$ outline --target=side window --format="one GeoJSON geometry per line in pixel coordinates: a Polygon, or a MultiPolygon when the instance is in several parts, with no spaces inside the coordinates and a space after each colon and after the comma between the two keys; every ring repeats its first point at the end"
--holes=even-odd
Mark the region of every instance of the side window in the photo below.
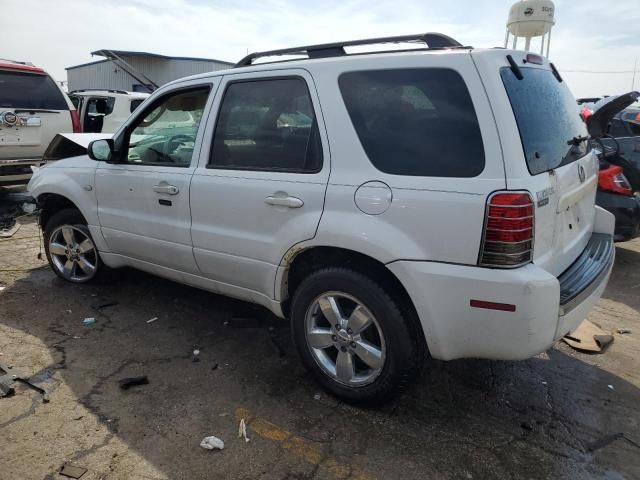
{"type": "Polygon", "coordinates": [[[307,173],[319,172],[322,165],[322,151],[317,123],[306,82],[300,78],[282,78],[278,79],[257,80],[231,83],[226,90],[217,120],[209,167],[227,169],[265,170],[307,173]]]}
{"type": "Polygon", "coordinates": [[[484,149],[479,124],[468,90],[462,77],[454,70],[439,68],[424,68],[351,72],[342,74],[339,79],[339,87],[348,112],[363,148],[374,166],[385,173],[400,175],[440,177],[473,177],[481,174],[485,164],[484,149]]]}
{"type": "Polygon", "coordinates": [[[635,137],[640,136],[640,126],[638,123],[628,122],[627,121],[627,126],[628,126],[631,132],[631,136],[635,137]]]}
{"type": "Polygon", "coordinates": [[[91,97],[86,102],[86,110],[83,128],[83,132],[88,133],[98,133],[102,132],[104,117],[110,115],[113,111],[115,100],[113,97],[91,97]]]}
{"type": "Polygon", "coordinates": [[[207,99],[210,91],[209,87],[188,90],[181,90],[158,99],[136,119],[129,137],[125,162],[133,164],[163,165],[167,166],[188,167],[191,163],[196,137],[207,99]]]}
{"type": "Polygon", "coordinates": [[[618,119],[614,119],[608,124],[607,134],[615,138],[628,137],[629,134],[625,126],[624,122],[618,119]]]}
{"type": "Polygon", "coordinates": [[[134,99],[136,100],[131,100],[130,105],[130,113],[133,113],[144,101],[144,99],[134,99]]]}

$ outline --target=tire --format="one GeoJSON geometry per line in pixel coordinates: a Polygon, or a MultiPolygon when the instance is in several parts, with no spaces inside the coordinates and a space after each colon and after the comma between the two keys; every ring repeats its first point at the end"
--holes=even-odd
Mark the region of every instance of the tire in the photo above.
{"type": "Polygon", "coordinates": [[[291,305],[292,334],[303,363],[324,389],[347,402],[360,405],[372,405],[384,403],[404,389],[414,380],[424,363],[426,347],[426,342],[416,319],[403,314],[393,298],[372,279],[358,272],[342,268],[327,268],[315,272],[302,281],[294,294],[291,305]],[[335,318],[333,309],[325,316],[325,309],[337,303],[342,318],[347,317],[354,328],[351,335],[341,327],[341,331],[330,327],[330,317],[335,318]],[[359,317],[372,317],[356,342],[357,325],[366,324],[366,320],[353,321],[359,317]],[[364,351],[360,346],[363,340],[369,345],[366,353],[378,349],[383,355],[361,355],[364,351]],[[354,309],[350,310],[352,302],[360,311],[360,315],[353,316],[354,309]],[[341,355],[342,360],[351,356],[353,361],[341,360],[339,369],[338,362],[341,355]],[[310,343],[321,344],[321,348],[313,348],[310,343]],[[332,336],[328,337],[326,331],[328,326],[332,336]],[[308,340],[312,334],[320,335],[308,340]],[[367,364],[361,360],[368,356],[367,364]],[[344,374],[338,378],[339,370],[344,374]],[[357,374],[347,380],[353,372],[357,374]],[[332,346],[324,346],[332,342],[332,346]]]}
{"type": "Polygon", "coordinates": [[[50,266],[56,275],[66,281],[73,283],[85,283],[97,280],[108,268],[102,264],[99,254],[83,216],[77,209],[64,209],[52,215],[44,228],[44,243],[46,256],[50,266]],[[66,274],[65,264],[72,263],[70,274],[66,274]],[[69,251],[69,245],[77,247],[69,251]],[[71,231],[71,237],[66,237],[67,233],[71,231]]]}

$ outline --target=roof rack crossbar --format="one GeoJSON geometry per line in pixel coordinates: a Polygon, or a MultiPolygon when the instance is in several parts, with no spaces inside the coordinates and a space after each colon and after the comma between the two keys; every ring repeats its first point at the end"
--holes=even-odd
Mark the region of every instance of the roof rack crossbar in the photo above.
{"type": "Polygon", "coordinates": [[[70,94],[78,92],[83,92],[100,91],[104,91],[112,93],[128,94],[129,92],[123,90],[104,88],[87,88],[83,89],[76,89],[69,92],[68,93],[70,94]]]}
{"type": "Polygon", "coordinates": [[[265,57],[271,57],[289,55],[307,55],[308,59],[319,58],[323,58],[346,55],[344,47],[392,43],[425,43],[428,49],[466,48],[454,39],[446,35],[438,33],[432,32],[428,33],[411,35],[375,38],[341,42],[313,45],[259,52],[251,53],[240,60],[234,67],[239,67],[252,65],[254,60],[265,57]]]}

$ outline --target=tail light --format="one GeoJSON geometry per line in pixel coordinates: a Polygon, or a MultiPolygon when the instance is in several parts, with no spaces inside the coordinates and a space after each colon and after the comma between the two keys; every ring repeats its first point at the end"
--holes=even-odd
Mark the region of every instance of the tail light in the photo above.
{"type": "Polygon", "coordinates": [[[619,166],[612,165],[599,171],[598,184],[599,188],[602,190],[628,196],[633,196],[633,191],[629,182],[623,173],[623,169],[619,166]]]}
{"type": "Polygon", "coordinates": [[[80,119],[79,112],[76,110],[70,110],[72,125],[73,133],[82,133],[82,129],[80,119]]]}
{"type": "Polygon", "coordinates": [[[593,111],[586,107],[583,107],[580,112],[580,116],[584,123],[585,122],[586,122],[589,117],[593,115],[593,111]]]}
{"type": "Polygon", "coordinates": [[[514,268],[531,262],[533,253],[534,229],[534,203],[529,193],[523,192],[499,192],[491,195],[487,201],[482,243],[479,258],[479,265],[483,266],[503,268],[514,268]]]}

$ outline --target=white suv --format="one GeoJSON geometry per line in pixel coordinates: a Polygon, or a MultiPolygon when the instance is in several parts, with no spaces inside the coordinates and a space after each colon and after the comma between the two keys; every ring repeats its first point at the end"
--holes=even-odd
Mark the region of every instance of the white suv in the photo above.
{"type": "Polygon", "coordinates": [[[77,112],[67,96],[55,82],[43,69],[29,64],[0,60],[0,185],[26,184],[31,176],[31,166],[39,166],[42,162],[43,153],[56,134],[60,132],[80,132],[80,125],[77,112]]]}
{"type": "Polygon", "coordinates": [[[109,140],[98,140],[89,145],[89,155],[52,162],[36,173],[28,188],[39,202],[47,256],[55,274],[72,282],[87,282],[107,267],[130,266],[190,285],[263,305],[280,317],[290,317],[294,338],[306,367],[327,390],[351,402],[381,402],[408,384],[420,369],[425,354],[444,361],[457,358],[524,359],[544,351],[583,320],[603,292],[614,261],[613,216],[594,205],[598,168],[570,91],[553,65],[541,57],[514,50],[465,48],[445,35],[428,34],[297,48],[249,55],[233,69],[188,77],[164,86],[109,140]],[[346,55],[347,45],[424,40],[428,48],[346,55]],[[309,59],[254,64],[259,57],[297,54],[306,53],[309,59]],[[172,117],[193,119],[173,126],[172,117]]]}
{"type": "Polygon", "coordinates": [[[150,93],[136,92],[129,92],[121,90],[86,89],[69,92],[69,96],[79,113],[83,132],[88,133],[115,133],[135,110],[149,97],[150,93]]]}

